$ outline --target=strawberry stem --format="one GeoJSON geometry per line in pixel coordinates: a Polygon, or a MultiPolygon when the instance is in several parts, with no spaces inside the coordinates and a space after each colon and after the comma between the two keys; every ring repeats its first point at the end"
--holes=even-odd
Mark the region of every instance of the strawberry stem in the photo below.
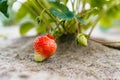
{"type": "Polygon", "coordinates": [[[115,44],[120,42],[115,41],[117,42],[109,42],[111,41],[108,42],[97,40],[90,38],[90,40],[91,40],[98,43],[106,45],[104,44],[115,44]]]}

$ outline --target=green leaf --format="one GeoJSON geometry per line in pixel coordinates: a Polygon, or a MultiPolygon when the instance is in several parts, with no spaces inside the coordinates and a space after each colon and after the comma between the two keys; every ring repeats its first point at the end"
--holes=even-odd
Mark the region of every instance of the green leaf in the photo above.
{"type": "Polygon", "coordinates": [[[28,10],[24,5],[28,4],[27,3],[26,1],[25,3],[23,3],[16,15],[16,21],[20,21],[22,19],[27,15],[28,11],[28,10]]]}
{"type": "Polygon", "coordinates": [[[76,16],[78,22],[84,25],[86,24],[83,18],[76,16]]]}
{"type": "Polygon", "coordinates": [[[54,8],[51,8],[50,11],[52,14],[60,19],[65,20],[72,20],[70,19],[74,18],[74,13],[70,11],[67,11],[63,12],[54,8]]]}
{"type": "Polygon", "coordinates": [[[74,13],[70,11],[66,11],[64,12],[66,16],[66,20],[70,20],[75,17],[74,13]]]}
{"type": "Polygon", "coordinates": [[[58,10],[54,8],[51,8],[50,11],[53,15],[59,18],[61,18],[65,17],[65,14],[58,10]]]}
{"type": "Polygon", "coordinates": [[[23,36],[30,30],[35,26],[32,22],[27,22],[23,23],[20,27],[20,34],[23,36]]]}
{"type": "Polygon", "coordinates": [[[54,2],[50,2],[52,6],[53,7],[64,12],[64,11],[68,11],[70,10],[66,7],[68,6],[66,6],[63,4],[62,4],[58,1],[54,2]]]}
{"type": "MultiPolygon", "coordinates": [[[[50,8],[50,11],[52,14],[60,19],[65,20],[69,20],[73,18],[74,18],[74,13],[70,11],[69,10],[63,3],[62,5],[59,1],[53,0],[55,1],[52,0],[51,2],[53,6],[53,8],[50,8]],[[55,7],[55,8],[54,9],[54,7],[55,7]]],[[[65,2],[67,2],[66,0],[65,2]]]]}
{"type": "Polygon", "coordinates": [[[0,10],[7,18],[8,16],[7,10],[8,10],[7,0],[0,0],[0,10]]]}
{"type": "Polygon", "coordinates": [[[44,33],[46,32],[46,28],[45,24],[42,24],[36,28],[36,32],[39,34],[44,33]]]}

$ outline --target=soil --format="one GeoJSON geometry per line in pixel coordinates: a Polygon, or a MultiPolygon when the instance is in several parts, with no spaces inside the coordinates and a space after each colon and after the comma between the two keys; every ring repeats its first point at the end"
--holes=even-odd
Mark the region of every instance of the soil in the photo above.
{"type": "Polygon", "coordinates": [[[69,40],[65,40],[65,39],[57,41],[58,47],[56,54],[51,57],[48,59],[40,63],[35,62],[33,59],[34,52],[33,47],[33,41],[35,37],[23,37],[21,38],[20,38],[12,40],[12,43],[7,46],[3,48],[0,45],[0,80],[120,80],[120,51],[116,49],[109,48],[100,44],[90,41],[89,42],[89,46],[87,47],[82,47],[78,45],[76,45],[75,41],[71,39],[69,40]]]}

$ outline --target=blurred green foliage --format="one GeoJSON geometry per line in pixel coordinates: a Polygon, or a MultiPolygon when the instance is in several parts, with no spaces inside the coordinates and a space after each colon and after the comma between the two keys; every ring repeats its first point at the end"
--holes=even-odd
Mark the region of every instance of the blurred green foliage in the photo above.
{"type": "Polygon", "coordinates": [[[24,35],[35,26],[32,22],[25,22],[27,23],[23,23],[20,28],[20,34],[23,35],[24,35]]]}
{"type": "Polygon", "coordinates": [[[4,25],[10,25],[14,23],[15,22],[14,18],[15,18],[14,14],[15,16],[15,13],[12,9],[13,3],[17,0],[0,0],[0,20],[3,24],[4,25]]]}
{"type": "Polygon", "coordinates": [[[7,0],[0,0],[0,11],[7,17],[8,17],[7,8],[8,10],[7,0]]]}

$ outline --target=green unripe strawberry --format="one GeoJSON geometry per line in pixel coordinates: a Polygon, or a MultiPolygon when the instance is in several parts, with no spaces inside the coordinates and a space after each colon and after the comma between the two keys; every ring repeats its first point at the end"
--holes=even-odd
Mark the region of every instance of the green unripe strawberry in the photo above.
{"type": "Polygon", "coordinates": [[[88,41],[86,35],[81,33],[77,35],[76,39],[79,44],[86,47],[88,45],[88,41]]]}

